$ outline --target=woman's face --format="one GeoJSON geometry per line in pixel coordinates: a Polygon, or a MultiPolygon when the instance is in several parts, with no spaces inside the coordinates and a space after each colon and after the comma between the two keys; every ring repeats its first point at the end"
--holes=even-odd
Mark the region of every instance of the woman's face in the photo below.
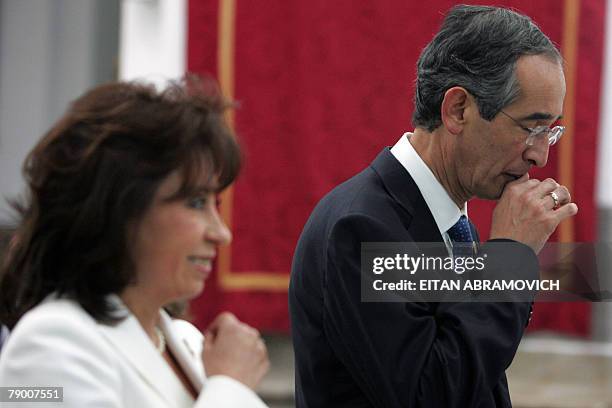
{"type": "Polygon", "coordinates": [[[137,286],[145,291],[147,295],[164,303],[196,297],[204,288],[205,281],[211,273],[213,261],[217,253],[217,246],[231,242],[231,233],[220,217],[217,208],[215,194],[204,191],[196,196],[168,201],[179,188],[182,180],[179,172],[174,172],[162,181],[156,193],[152,204],[135,228],[133,236],[132,257],[136,268],[137,286]]]}

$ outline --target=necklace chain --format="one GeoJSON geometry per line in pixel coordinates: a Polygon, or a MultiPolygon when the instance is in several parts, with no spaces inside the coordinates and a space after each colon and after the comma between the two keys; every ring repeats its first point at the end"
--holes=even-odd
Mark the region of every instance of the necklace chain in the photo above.
{"type": "Polygon", "coordinates": [[[162,330],[157,326],[155,326],[155,331],[159,341],[157,346],[156,347],[160,354],[164,354],[166,347],[166,341],[165,336],[162,330]]]}

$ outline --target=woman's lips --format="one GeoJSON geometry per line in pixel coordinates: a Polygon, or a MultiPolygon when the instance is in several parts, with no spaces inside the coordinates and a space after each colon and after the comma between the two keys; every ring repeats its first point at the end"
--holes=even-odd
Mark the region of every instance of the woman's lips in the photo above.
{"type": "Polygon", "coordinates": [[[204,275],[205,279],[209,275],[212,270],[212,264],[214,258],[204,257],[190,256],[188,258],[189,262],[193,264],[196,269],[197,270],[204,275]]]}

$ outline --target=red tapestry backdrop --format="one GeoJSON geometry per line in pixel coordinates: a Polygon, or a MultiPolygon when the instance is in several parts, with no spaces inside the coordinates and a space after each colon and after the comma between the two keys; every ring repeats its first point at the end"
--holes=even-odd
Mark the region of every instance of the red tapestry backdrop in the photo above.
{"type": "MultiPolygon", "coordinates": [[[[293,250],[304,223],[317,201],[328,191],[369,164],[383,147],[394,144],[403,132],[411,130],[412,97],[416,62],[420,52],[436,31],[446,10],[458,1],[445,0],[417,1],[396,0],[378,1],[291,1],[189,0],[188,71],[210,75],[219,79],[225,92],[241,104],[231,119],[245,150],[245,169],[222,205],[234,234],[233,244],[221,253],[216,273],[208,282],[204,295],[195,301],[191,309],[201,329],[219,312],[226,309],[263,331],[288,331],[287,286],[293,250]]],[[[530,16],[564,52],[568,90],[565,115],[568,132],[559,145],[552,149],[547,167],[530,174],[535,178],[553,177],[569,186],[580,211],[574,222],[558,231],[552,240],[591,241],[595,238],[594,190],[597,125],[604,25],[604,0],[495,1],[495,5],[510,6],[530,16]]],[[[590,305],[576,304],[536,304],[531,330],[550,329],[581,335],[589,334],[590,305]]],[[[475,221],[484,240],[488,235],[493,202],[470,201],[470,217],[475,221]]],[[[472,4],[493,4],[482,0],[472,4]]]]}

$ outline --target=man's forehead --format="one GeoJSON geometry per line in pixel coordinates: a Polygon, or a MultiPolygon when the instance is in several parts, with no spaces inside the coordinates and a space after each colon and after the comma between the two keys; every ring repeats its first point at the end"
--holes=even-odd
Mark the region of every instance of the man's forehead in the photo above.
{"type": "Polygon", "coordinates": [[[522,56],[516,63],[516,74],[520,89],[520,96],[514,104],[518,115],[517,119],[526,121],[531,120],[543,120],[548,121],[561,119],[565,90],[565,78],[561,64],[548,57],[540,55],[522,56]]]}

